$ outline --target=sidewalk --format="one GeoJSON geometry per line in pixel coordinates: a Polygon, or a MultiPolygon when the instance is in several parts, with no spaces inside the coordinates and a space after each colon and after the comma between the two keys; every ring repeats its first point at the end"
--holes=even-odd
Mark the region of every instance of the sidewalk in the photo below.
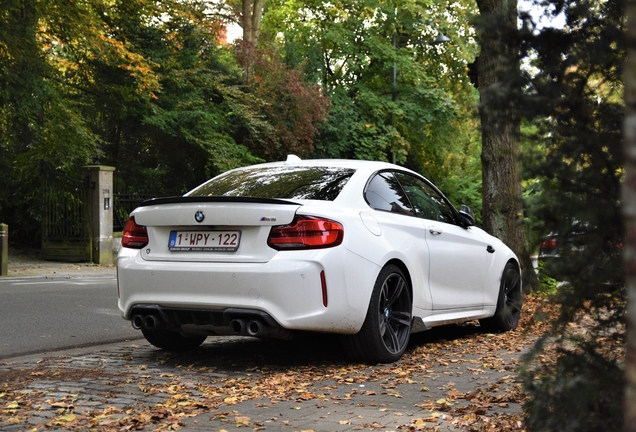
{"type": "Polygon", "coordinates": [[[91,263],[70,263],[47,261],[40,258],[39,251],[35,250],[17,250],[10,247],[8,261],[8,275],[0,277],[0,280],[19,277],[65,278],[82,277],[89,277],[112,276],[116,274],[116,269],[115,265],[107,266],[102,266],[91,263]]]}

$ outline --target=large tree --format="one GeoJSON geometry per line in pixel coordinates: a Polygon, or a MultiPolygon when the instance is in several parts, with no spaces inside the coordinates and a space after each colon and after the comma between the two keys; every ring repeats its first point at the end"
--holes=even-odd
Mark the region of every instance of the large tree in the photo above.
{"type": "Polygon", "coordinates": [[[524,223],[519,152],[520,146],[520,118],[517,104],[519,92],[519,49],[515,35],[517,28],[517,0],[476,0],[481,14],[477,25],[481,49],[476,65],[477,71],[477,82],[480,94],[480,108],[482,139],[482,217],[485,230],[503,240],[519,257],[522,265],[524,285],[527,291],[537,287],[537,281],[527,247],[524,223]]]}
{"type": "Polygon", "coordinates": [[[636,432],[636,1],[630,0],[626,2],[627,29],[626,35],[628,55],[624,70],[626,115],[624,124],[625,156],[625,174],[626,178],[623,189],[623,214],[626,232],[625,247],[625,266],[626,282],[628,290],[627,333],[625,372],[626,376],[624,430],[628,432],[636,432]]]}

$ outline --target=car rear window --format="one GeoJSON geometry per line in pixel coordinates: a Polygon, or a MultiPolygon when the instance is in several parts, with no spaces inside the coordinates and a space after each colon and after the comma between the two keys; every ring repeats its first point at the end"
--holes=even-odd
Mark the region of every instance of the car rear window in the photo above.
{"type": "Polygon", "coordinates": [[[277,166],[275,167],[251,167],[222,174],[205,183],[186,195],[191,196],[228,196],[266,198],[322,200],[332,201],[336,198],[356,170],[348,168],[293,166],[277,166]]]}

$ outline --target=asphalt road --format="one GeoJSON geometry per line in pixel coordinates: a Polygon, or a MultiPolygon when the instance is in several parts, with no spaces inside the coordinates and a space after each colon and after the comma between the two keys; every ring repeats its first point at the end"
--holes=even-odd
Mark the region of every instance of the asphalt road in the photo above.
{"type": "Polygon", "coordinates": [[[27,278],[0,281],[0,359],[13,357],[29,354],[129,340],[142,338],[141,333],[133,329],[128,321],[122,320],[117,305],[117,288],[115,276],[106,277],[61,279],[27,278]]]}

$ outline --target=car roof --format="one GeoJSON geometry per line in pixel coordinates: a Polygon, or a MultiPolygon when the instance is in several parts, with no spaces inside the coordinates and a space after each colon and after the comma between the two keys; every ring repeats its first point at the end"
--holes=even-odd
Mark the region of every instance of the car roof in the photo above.
{"type": "Polygon", "coordinates": [[[323,166],[343,168],[349,168],[362,171],[373,172],[389,169],[395,169],[418,174],[411,170],[391,163],[379,161],[344,159],[301,159],[293,155],[289,155],[286,161],[271,162],[243,167],[243,168],[264,167],[270,166],[274,167],[279,166],[323,166]]]}

